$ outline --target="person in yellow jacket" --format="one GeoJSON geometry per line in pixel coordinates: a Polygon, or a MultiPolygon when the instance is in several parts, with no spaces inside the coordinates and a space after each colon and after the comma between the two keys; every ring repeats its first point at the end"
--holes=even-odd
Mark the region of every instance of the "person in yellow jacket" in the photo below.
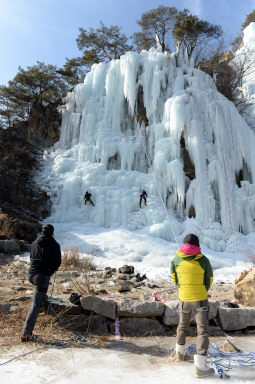
{"type": "Polygon", "coordinates": [[[208,317],[209,307],[207,298],[213,279],[213,271],[209,259],[201,253],[199,238],[193,234],[189,234],[184,238],[183,243],[171,263],[171,278],[178,289],[179,301],[179,322],[177,330],[177,336],[176,353],[178,361],[185,360],[185,345],[187,329],[189,326],[193,311],[195,312],[195,317],[197,328],[197,353],[194,357],[195,372],[195,376],[202,377],[213,375],[215,372],[213,368],[209,368],[206,364],[207,354],[209,344],[208,333],[208,317]]]}

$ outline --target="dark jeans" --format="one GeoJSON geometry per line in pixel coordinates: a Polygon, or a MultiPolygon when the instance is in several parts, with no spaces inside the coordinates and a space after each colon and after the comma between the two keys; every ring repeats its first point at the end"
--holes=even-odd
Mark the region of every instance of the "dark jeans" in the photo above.
{"type": "Polygon", "coordinates": [[[40,274],[36,274],[38,275],[29,276],[29,280],[35,287],[33,296],[33,300],[28,314],[26,318],[25,323],[23,329],[23,335],[30,334],[32,334],[35,324],[37,318],[40,310],[40,306],[41,304],[44,300],[45,299],[49,284],[50,278],[50,276],[40,274]]]}
{"type": "Polygon", "coordinates": [[[202,300],[204,301],[192,302],[186,302],[180,301],[179,310],[179,324],[177,330],[177,344],[184,345],[186,340],[186,336],[187,330],[189,326],[193,310],[195,313],[195,317],[197,329],[197,355],[206,355],[208,348],[209,344],[208,333],[208,313],[209,311],[208,300],[202,300]]]}
{"type": "Polygon", "coordinates": [[[139,203],[141,209],[142,200],[144,199],[144,205],[148,204],[147,203],[146,197],[145,196],[141,196],[140,199],[140,205],[139,203]]]}
{"type": "Polygon", "coordinates": [[[87,201],[88,202],[92,205],[94,206],[94,205],[93,201],[89,198],[85,198],[84,202],[86,206],[87,201]]]}

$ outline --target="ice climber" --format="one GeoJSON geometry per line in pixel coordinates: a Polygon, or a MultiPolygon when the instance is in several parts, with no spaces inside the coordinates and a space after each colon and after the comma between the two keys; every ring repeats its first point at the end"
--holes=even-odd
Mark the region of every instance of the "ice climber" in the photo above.
{"type": "Polygon", "coordinates": [[[144,200],[144,204],[146,207],[147,203],[147,192],[145,190],[141,190],[140,188],[140,202],[139,204],[141,209],[142,201],[143,200],[144,200]]]}
{"type": "Polygon", "coordinates": [[[43,227],[41,236],[31,244],[30,258],[31,262],[28,272],[28,280],[35,286],[32,303],[23,328],[23,332],[21,337],[21,341],[25,342],[34,340],[33,331],[36,320],[40,310],[40,305],[45,300],[51,276],[57,271],[61,263],[61,253],[60,246],[54,238],[54,227],[50,224],[48,224],[43,227]]]}
{"type": "Polygon", "coordinates": [[[84,198],[84,199],[85,206],[88,201],[92,206],[95,206],[92,200],[91,201],[91,196],[92,194],[87,191],[86,192],[84,198]]]}
{"type": "Polygon", "coordinates": [[[186,333],[189,326],[193,310],[195,313],[195,317],[197,329],[197,336],[196,355],[194,355],[195,377],[204,377],[213,375],[215,372],[213,368],[209,368],[206,364],[207,355],[209,343],[208,334],[208,313],[209,309],[208,300],[208,292],[211,286],[213,279],[213,271],[209,260],[201,252],[199,242],[199,238],[193,234],[188,234],[184,239],[182,244],[171,264],[171,278],[178,289],[179,301],[179,324],[177,330],[177,334],[176,353],[177,361],[187,360],[188,356],[185,352],[186,333]]]}

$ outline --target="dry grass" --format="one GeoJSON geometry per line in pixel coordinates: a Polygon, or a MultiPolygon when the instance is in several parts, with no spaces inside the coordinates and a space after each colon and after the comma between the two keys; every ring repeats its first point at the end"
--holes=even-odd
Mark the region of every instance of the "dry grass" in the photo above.
{"type": "MultiPolygon", "coordinates": [[[[89,328],[84,329],[80,323],[79,319],[79,315],[71,316],[65,316],[65,309],[55,316],[42,312],[38,316],[35,327],[34,332],[35,335],[39,335],[39,340],[36,344],[37,346],[46,345],[46,346],[56,342],[61,342],[64,347],[84,347],[92,344],[100,347],[104,346],[107,339],[107,337],[100,337],[90,334],[89,328]],[[86,336],[86,342],[82,342],[74,338],[75,335],[86,336]]],[[[9,351],[14,346],[21,343],[20,338],[25,320],[27,314],[31,303],[30,302],[22,305],[22,309],[19,313],[8,314],[0,313],[0,352],[9,351]]]]}
{"type": "Polygon", "coordinates": [[[94,293],[92,286],[95,281],[93,281],[93,277],[90,273],[97,270],[97,267],[95,263],[93,254],[86,254],[85,256],[81,257],[77,246],[72,246],[69,248],[65,248],[63,252],[61,267],[63,271],[69,272],[69,278],[74,288],[79,294],[84,295],[89,295],[94,293]],[[82,278],[81,280],[74,279],[72,275],[72,270],[75,269],[81,274],[82,278]]]}
{"type": "Polygon", "coordinates": [[[88,254],[84,257],[81,258],[79,251],[79,248],[76,246],[72,246],[69,248],[65,248],[63,252],[62,258],[61,267],[64,270],[70,270],[70,268],[76,268],[88,271],[94,271],[97,269],[93,259],[93,254],[88,254]]]}
{"type": "MultiPolygon", "coordinates": [[[[10,314],[0,313],[0,346],[6,346],[16,344],[20,342],[20,337],[22,333],[22,330],[31,302],[20,305],[21,311],[17,313],[10,314]]],[[[37,320],[35,328],[35,334],[39,334],[44,340],[51,339],[53,336],[58,337],[63,337],[64,331],[60,330],[56,327],[58,319],[44,313],[40,313],[37,320]]]]}

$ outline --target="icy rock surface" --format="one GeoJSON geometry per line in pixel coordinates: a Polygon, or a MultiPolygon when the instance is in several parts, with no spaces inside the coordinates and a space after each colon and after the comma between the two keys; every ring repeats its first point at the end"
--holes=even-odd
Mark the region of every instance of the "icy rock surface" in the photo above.
{"type": "Polygon", "coordinates": [[[246,105],[242,102],[238,107],[249,126],[255,131],[255,23],[253,22],[246,27],[243,32],[244,33],[243,42],[239,50],[235,54],[235,58],[231,61],[234,66],[238,64],[238,67],[243,68],[244,74],[242,81],[241,91],[246,105]]]}
{"type": "Polygon", "coordinates": [[[51,152],[45,154],[45,165],[49,159],[49,169],[45,183],[53,201],[51,221],[61,223],[90,221],[101,227],[121,227],[173,241],[175,236],[180,241],[186,233],[193,232],[199,236],[202,243],[215,250],[224,251],[228,240],[231,237],[231,247],[237,250],[239,242],[238,231],[247,234],[253,230],[253,220],[255,216],[255,160],[254,156],[255,140],[254,134],[237,111],[233,104],[218,92],[212,79],[201,71],[192,67],[186,58],[175,53],[169,54],[152,49],[141,53],[129,52],[110,64],[102,63],[93,66],[91,72],[87,74],[84,83],[76,86],[73,92],[68,95],[63,114],[60,140],[51,152]],[[139,188],[147,190],[149,198],[147,207],[139,209],[139,188]],[[88,205],[84,207],[83,195],[87,189],[91,192],[95,207],[88,205]]]}

